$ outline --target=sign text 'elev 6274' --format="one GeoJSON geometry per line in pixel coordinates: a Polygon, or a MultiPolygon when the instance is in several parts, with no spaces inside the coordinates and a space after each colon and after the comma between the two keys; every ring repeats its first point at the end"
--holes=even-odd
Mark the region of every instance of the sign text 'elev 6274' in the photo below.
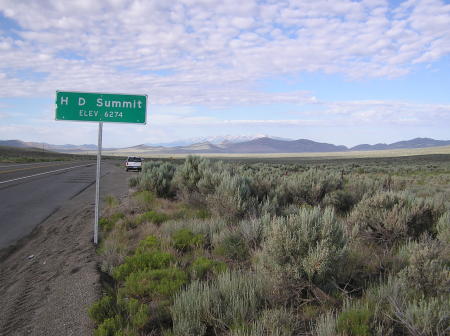
{"type": "Polygon", "coordinates": [[[104,93],[94,93],[65,91],[57,91],[56,98],[56,120],[88,121],[109,122],[138,123],[145,124],[146,118],[147,96],[143,95],[116,94],[104,93]]]}

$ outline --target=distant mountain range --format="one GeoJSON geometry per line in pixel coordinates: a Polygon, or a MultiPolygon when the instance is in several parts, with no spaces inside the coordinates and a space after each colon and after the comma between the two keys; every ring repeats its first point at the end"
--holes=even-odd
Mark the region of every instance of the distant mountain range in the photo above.
{"type": "Polygon", "coordinates": [[[24,148],[35,148],[53,151],[89,151],[97,149],[97,145],[90,144],[78,145],[67,144],[63,145],[57,145],[39,142],[26,142],[19,140],[0,140],[0,146],[4,146],[24,148]]]}
{"type": "Polygon", "coordinates": [[[153,146],[161,147],[176,147],[189,146],[194,144],[205,143],[210,143],[216,145],[231,143],[237,143],[249,141],[261,138],[269,138],[279,140],[284,140],[288,141],[292,139],[269,136],[264,134],[258,134],[254,135],[243,135],[239,136],[231,135],[216,136],[204,137],[199,137],[174,141],[170,142],[154,143],[147,143],[143,145],[155,147],[153,146]]]}
{"type": "MultiPolygon", "coordinates": [[[[450,140],[437,140],[429,138],[419,138],[387,144],[382,143],[373,145],[363,144],[349,148],[345,146],[318,142],[310,140],[304,139],[293,140],[269,137],[265,136],[244,140],[247,137],[228,137],[214,137],[209,141],[205,141],[190,143],[186,140],[186,145],[180,145],[176,146],[172,143],[164,146],[160,145],[152,145],[144,144],[126,148],[115,149],[113,148],[106,148],[103,150],[116,151],[122,153],[169,154],[193,154],[222,153],[226,154],[277,153],[305,153],[359,151],[424,148],[450,145],[450,140]]],[[[23,147],[33,147],[68,153],[73,153],[87,151],[95,151],[98,146],[91,144],[87,144],[78,146],[74,145],[55,145],[43,143],[31,142],[25,142],[18,140],[0,140],[0,146],[23,147]]]]}
{"type": "Polygon", "coordinates": [[[425,148],[432,147],[445,146],[450,145],[450,140],[437,140],[429,138],[415,138],[415,139],[404,141],[397,142],[390,144],[379,143],[374,145],[364,144],[358,145],[351,148],[350,150],[355,151],[379,150],[402,149],[425,148]]]}
{"type": "Polygon", "coordinates": [[[290,153],[313,152],[335,152],[348,150],[348,148],[344,146],[338,146],[326,143],[321,143],[305,139],[293,140],[279,140],[266,137],[265,137],[243,142],[230,144],[222,148],[223,152],[228,153],[290,153]]]}

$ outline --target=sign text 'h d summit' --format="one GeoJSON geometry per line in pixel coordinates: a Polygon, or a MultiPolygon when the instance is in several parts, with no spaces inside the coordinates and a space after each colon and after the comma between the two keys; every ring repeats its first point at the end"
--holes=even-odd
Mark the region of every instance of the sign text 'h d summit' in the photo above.
{"type": "Polygon", "coordinates": [[[135,123],[146,124],[147,95],[142,95],[114,94],[106,93],[67,92],[61,91],[57,91],[56,98],[56,120],[86,121],[103,122],[135,123]]]}

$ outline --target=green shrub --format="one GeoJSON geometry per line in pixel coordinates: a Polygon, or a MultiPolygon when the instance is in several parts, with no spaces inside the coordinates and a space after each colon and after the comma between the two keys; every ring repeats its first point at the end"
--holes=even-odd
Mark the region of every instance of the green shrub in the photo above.
{"type": "Polygon", "coordinates": [[[97,328],[94,332],[94,336],[115,336],[119,334],[121,329],[122,329],[123,324],[123,320],[117,315],[114,316],[114,317],[104,320],[97,328]]]}
{"type": "Polygon", "coordinates": [[[126,299],[114,298],[110,296],[104,296],[90,308],[89,313],[90,317],[99,324],[93,335],[137,335],[139,331],[143,329],[149,320],[149,309],[146,305],[141,303],[137,300],[132,298],[126,299]]]}
{"type": "Polygon", "coordinates": [[[182,229],[186,229],[193,233],[195,237],[197,235],[202,235],[204,242],[205,246],[209,246],[212,244],[213,236],[224,229],[228,225],[223,219],[217,218],[210,218],[212,219],[204,220],[193,219],[189,220],[182,220],[170,221],[166,222],[161,226],[161,230],[167,235],[171,236],[178,231],[182,229]]]}
{"type": "Polygon", "coordinates": [[[140,222],[138,218],[134,216],[128,216],[124,218],[123,222],[127,230],[131,230],[135,229],[139,226],[140,222]]]}
{"type": "Polygon", "coordinates": [[[351,336],[370,336],[370,326],[371,314],[369,310],[364,308],[355,308],[343,312],[338,316],[337,323],[337,331],[346,335],[351,336]]]}
{"type": "Polygon", "coordinates": [[[105,320],[109,318],[113,318],[116,313],[115,308],[115,299],[109,295],[105,295],[101,299],[97,301],[90,307],[88,311],[89,317],[97,323],[101,323],[105,320]]]}
{"type": "Polygon", "coordinates": [[[362,293],[362,291],[370,282],[378,280],[383,271],[388,270],[399,269],[395,263],[397,261],[396,257],[385,251],[375,244],[367,244],[367,242],[356,239],[351,240],[353,241],[349,241],[345,250],[345,258],[341,259],[340,263],[336,265],[336,272],[334,275],[337,284],[342,284],[346,289],[354,294],[362,293]]]}
{"type": "Polygon", "coordinates": [[[134,199],[138,202],[139,206],[143,209],[150,209],[153,205],[155,201],[156,198],[154,193],[148,190],[142,190],[138,192],[137,192],[133,195],[134,199]]]}
{"type": "Polygon", "coordinates": [[[158,250],[160,248],[161,244],[157,237],[153,235],[150,235],[145,238],[139,242],[138,246],[136,249],[135,254],[141,254],[158,250]]]}
{"type": "Polygon", "coordinates": [[[138,221],[139,223],[148,222],[155,223],[153,224],[159,225],[168,220],[169,218],[168,214],[160,213],[152,210],[147,212],[146,212],[138,217],[138,221]]]}
{"type": "Polygon", "coordinates": [[[137,300],[129,297],[126,304],[126,308],[128,320],[134,330],[139,330],[145,327],[145,326],[149,320],[149,309],[146,305],[141,303],[137,300]]]}
{"type": "Polygon", "coordinates": [[[227,265],[225,263],[209,259],[205,257],[201,256],[194,260],[191,266],[191,274],[194,279],[203,279],[207,278],[209,274],[216,274],[224,271],[227,269],[227,265]]]}
{"type": "Polygon", "coordinates": [[[125,259],[125,263],[119,266],[114,269],[113,274],[114,278],[118,280],[123,280],[132,273],[145,270],[150,270],[166,268],[172,263],[174,262],[174,257],[170,254],[165,252],[157,251],[151,252],[137,253],[132,256],[130,256],[125,259]]]}
{"type": "Polygon", "coordinates": [[[204,240],[204,236],[201,234],[193,234],[192,231],[182,228],[184,229],[180,229],[172,234],[172,239],[174,248],[180,251],[185,252],[195,247],[199,247],[203,244],[204,240]]]}
{"type": "Polygon", "coordinates": [[[179,288],[187,282],[187,275],[184,271],[174,268],[168,268],[164,269],[150,269],[133,272],[126,278],[124,286],[122,290],[126,295],[130,295],[136,297],[147,297],[154,298],[169,297],[175,293],[179,288]]]}
{"type": "Polygon", "coordinates": [[[345,190],[350,194],[354,201],[355,205],[365,197],[369,197],[374,195],[374,194],[383,190],[383,181],[379,178],[374,176],[370,176],[357,174],[352,174],[346,179],[348,180],[345,186],[345,190]]]}
{"type": "Polygon", "coordinates": [[[250,251],[248,247],[246,242],[243,237],[240,233],[236,231],[224,230],[223,232],[215,237],[214,248],[214,252],[218,255],[222,256],[228,259],[240,262],[244,261],[248,259],[250,255],[250,251]]]}
{"type": "Polygon", "coordinates": [[[121,212],[119,212],[112,214],[110,217],[111,221],[116,222],[120,220],[121,219],[125,218],[125,214],[121,212]]]}
{"type": "Polygon", "coordinates": [[[182,205],[178,211],[173,214],[173,218],[178,219],[207,219],[211,217],[211,215],[209,211],[202,204],[201,208],[198,208],[198,206],[193,206],[190,204],[182,204],[182,205]]]}
{"type": "Polygon", "coordinates": [[[348,191],[344,190],[337,190],[328,194],[324,197],[323,204],[327,206],[332,206],[337,212],[341,214],[345,214],[351,210],[356,203],[356,201],[352,194],[348,191]]]}
{"type": "Polygon", "coordinates": [[[125,214],[121,213],[123,212],[117,212],[119,213],[115,213],[108,217],[104,217],[100,218],[99,222],[99,226],[102,232],[107,232],[111,231],[115,224],[120,220],[125,218],[125,214]]]}
{"type": "Polygon", "coordinates": [[[206,219],[211,217],[211,216],[210,212],[206,209],[198,209],[195,213],[194,218],[202,219],[206,219]]]}
{"type": "Polygon", "coordinates": [[[110,231],[112,228],[114,224],[113,223],[110,219],[103,217],[101,218],[100,218],[98,223],[101,231],[106,232],[110,231]]]}

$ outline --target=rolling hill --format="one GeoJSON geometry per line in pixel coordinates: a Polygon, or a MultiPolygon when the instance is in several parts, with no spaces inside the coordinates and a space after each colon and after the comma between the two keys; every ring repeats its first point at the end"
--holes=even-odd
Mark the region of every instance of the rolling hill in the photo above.
{"type": "Polygon", "coordinates": [[[321,143],[305,139],[293,140],[279,140],[266,137],[244,142],[230,144],[223,148],[224,152],[229,153],[291,153],[314,152],[330,152],[345,151],[349,149],[344,146],[338,146],[326,143],[321,143]]]}
{"type": "Polygon", "coordinates": [[[366,144],[362,144],[351,148],[350,150],[364,151],[373,150],[379,150],[402,149],[425,148],[433,147],[437,147],[450,145],[450,140],[437,140],[429,138],[416,138],[411,140],[396,142],[391,144],[387,144],[381,143],[373,145],[366,144]]]}
{"type": "MultiPolygon", "coordinates": [[[[411,149],[437,147],[450,145],[450,140],[437,140],[429,138],[417,138],[405,141],[401,141],[389,144],[380,143],[375,145],[363,144],[349,148],[345,146],[319,142],[306,139],[290,140],[264,136],[250,140],[237,142],[224,140],[220,143],[214,143],[207,141],[179,146],[153,146],[145,144],[124,148],[104,148],[105,151],[121,153],[165,154],[237,154],[306,153],[345,152],[382,150],[411,149]]],[[[32,142],[25,142],[18,140],[0,140],[0,146],[5,146],[25,148],[30,147],[42,148],[59,152],[70,153],[91,152],[97,149],[96,145],[53,145],[44,143],[32,142]]]]}

